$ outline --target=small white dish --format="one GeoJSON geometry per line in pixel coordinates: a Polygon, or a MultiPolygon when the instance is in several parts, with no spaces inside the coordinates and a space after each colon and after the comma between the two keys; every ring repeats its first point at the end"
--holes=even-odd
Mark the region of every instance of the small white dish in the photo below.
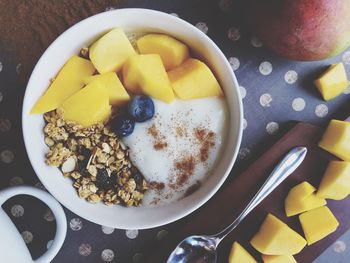
{"type": "Polygon", "coordinates": [[[124,229],[144,229],[164,225],[175,221],[191,213],[210,199],[225,181],[236,159],[242,138],[242,132],[243,110],[237,80],[226,58],[212,40],[195,27],[181,19],[165,13],[144,9],[120,9],[99,14],[86,19],[69,28],[52,43],[41,57],[33,71],[27,86],[23,104],[22,119],[24,141],[30,161],[37,175],[43,184],[52,195],[66,207],[78,215],[97,224],[124,229]],[[203,60],[211,67],[224,90],[229,110],[229,122],[225,148],[217,165],[213,170],[211,175],[196,192],[180,201],[161,207],[131,207],[113,206],[109,207],[102,204],[91,204],[79,198],[69,179],[64,178],[59,170],[45,164],[45,153],[49,150],[44,142],[43,128],[44,122],[42,115],[29,115],[30,109],[47,88],[50,80],[73,54],[77,54],[82,47],[90,44],[101,35],[114,27],[121,27],[127,32],[159,32],[169,34],[184,42],[203,60]]]}

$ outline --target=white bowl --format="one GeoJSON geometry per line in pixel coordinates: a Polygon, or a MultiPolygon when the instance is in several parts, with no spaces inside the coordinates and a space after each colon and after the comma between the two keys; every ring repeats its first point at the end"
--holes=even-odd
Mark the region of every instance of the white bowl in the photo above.
{"type": "Polygon", "coordinates": [[[144,9],[120,9],[99,14],[86,19],[69,28],[52,43],[41,57],[33,71],[28,83],[24,99],[22,118],[23,132],[26,149],[32,165],[38,177],[49,192],[66,207],[81,217],[98,224],[121,229],[143,229],[160,226],[177,220],[191,213],[210,199],[223,183],[227,177],[237,156],[242,136],[242,130],[243,110],[237,80],[226,58],[213,41],[195,27],[181,19],[161,12],[144,9]],[[162,32],[173,36],[190,46],[192,50],[208,63],[220,82],[225,93],[229,108],[229,121],[226,144],[221,157],[211,175],[195,193],[180,201],[161,207],[133,207],[127,208],[117,205],[109,207],[102,204],[91,204],[79,198],[70,180],[64,178],[59,170],[45,164],[45,153],[49,150],[44,142],[43,130],[44,122],[42,115],[29,115],[30,109],[47,88],[51,79],[71,56],[78,53],[81,47],[89,45],[100,35],[114,27],[122,27],[125,31],[162,32]]]}

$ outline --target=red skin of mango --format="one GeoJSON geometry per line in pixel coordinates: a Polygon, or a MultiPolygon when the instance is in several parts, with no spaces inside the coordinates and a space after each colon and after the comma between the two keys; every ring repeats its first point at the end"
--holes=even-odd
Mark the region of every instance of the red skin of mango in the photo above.
{"type": "Polygon", "coordinates": [[[269,48],[276,53],[288,59],[309,61],[310,60],[321,60],[336,55],[350,45],[350,0],[252,0],[251,4],[253,27],[256,35],[261,39],[265,46],[269,48]]]}

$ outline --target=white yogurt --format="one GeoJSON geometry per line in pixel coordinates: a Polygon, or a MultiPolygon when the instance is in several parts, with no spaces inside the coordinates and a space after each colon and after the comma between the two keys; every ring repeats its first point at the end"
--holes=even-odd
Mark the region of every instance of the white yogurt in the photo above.
{"type": "Polygon", "coordinates": [[[130,149],[130,156],[131,160],[149,182],[156,182],[160,185],[163,184],[164,188],[160,190],[152,189],[147,191],[143,201],[144,205],[158,206],[173,202],[182,198],[188,189],[193,185],[203,181],[206,177],[210,175],[211,170],[220,156],[220,152],[226,136],[226,127],[228,119],[228,114],[226,102],[224,98],[219,98],[213,97],[186,101],[180,100],[176,100],[171,104],[167,104],[158,100],[154,100],[156,114],[151,120],[144,123],[137,123],[134,132],[129,136],[124,138],[124,142],[130,149]]]}

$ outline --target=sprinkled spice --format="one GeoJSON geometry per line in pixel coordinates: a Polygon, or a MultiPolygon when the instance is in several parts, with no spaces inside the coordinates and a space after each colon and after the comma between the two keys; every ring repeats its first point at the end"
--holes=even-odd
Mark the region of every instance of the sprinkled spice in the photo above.
{"type": "Polygon", "coordinates": [[[166,140],[165,136],[164,136],[158,131],[157,127],[154,123],[147,129],[148,134],[152,136],[154,140],[153,146],[155,150],[162,150],[166,148],[167,148],[168,144],[165,140],[166,140]]]}
{"type": "Polygon", "coordinates": [[[215,134],[214,132],[207,129],[197,128],[193,130],[195,131],[194,132],[196,137],[200,144],[199,157],[201,162],[203,162],[207,161],[209,155],[209,151],[215,146],[215,134]]]}
{"type": "Polygon", "coordinates": [[[177,172],[176,177],[176,186],[179,187],[183,186],[194,173],[194,171],[196,167],[196,161],[193,156],[187,156],[177,162],[175,162],[175,167],[177,172]]]}

